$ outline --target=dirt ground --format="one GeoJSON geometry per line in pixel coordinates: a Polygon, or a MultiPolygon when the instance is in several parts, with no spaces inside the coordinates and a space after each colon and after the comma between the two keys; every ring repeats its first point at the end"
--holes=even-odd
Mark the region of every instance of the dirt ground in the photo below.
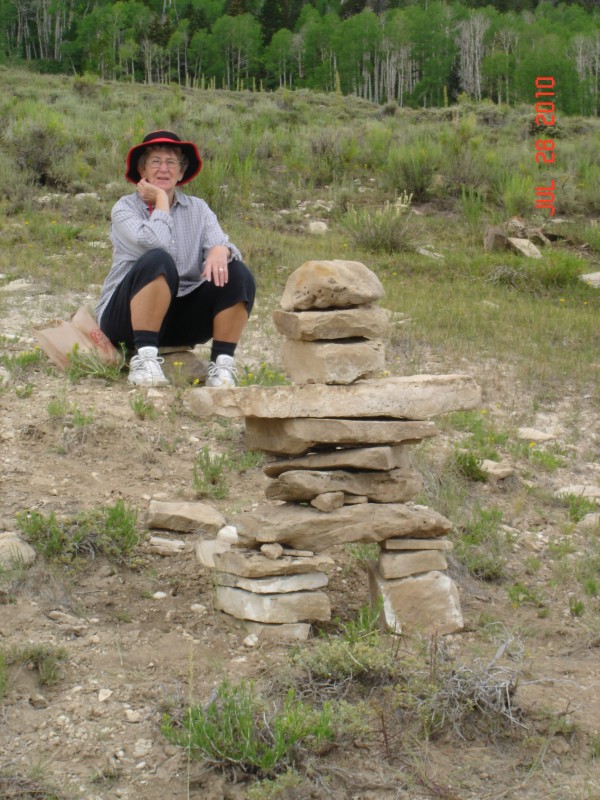
{"type": "MultiPolygon", "coordinates": [[[[251,649],[243,643],[245,634],[211,609],[211,575],[194,560],[193,535],[186,535],[187,551],[174,557],[155,556],[142,543],[136,569],[112,565],[100,558],[83,560],[75,571],[35,562],[12,601],[0,605],[0,647],[7,649],[29,642],[64,646],[68,654],[59,683],[40,688],[34,670],[13,668],[0,713],[0,775],[12,776],[12,782],[0,783],[0,797],[14,797],[17,777],[59,787],[64,796],[92,800],[163,800],[244,798],[248,784],[187,760],[185,753],[168,743],[159,729],[163,710],[190,701],[204,703],[224,677],[234,680],[275,675],[288,658],[289,647],[270,643],[251,649]],[[76,627],[48,617],[56,609],[77,618],[76,627]]],[[[571,454],[566,467],[547,475],[518,471],[505,485],[481,485],[481,498],[506,509],[504,521],[517,532],[509,570],[514,579],[537,585],[550,599],[543,616],[533,603],[511,604],[505,587],[472,580],[454,563],[466,625],[464,632],[445,638],[449,656],[456,660],[493,657],[498,645],[481,635],[481,619],[496,619],[516,636],[503,658],[519,674],[516,698],[526,730],[505,738],[462,739],[450,734],[432,742],[415,742],[412,752],[385,753],[380,741],[357,742],[323,753],[312,783],[291,791],[286,797],[376,800],[426,798],[600,800],[600,605],[593,597],[580,617],[570,613],[568,592],[552,583],[552,542],[558,539],[565,510],[548,511],[524,494],[525,481],[549,491],[574,483],[598,484],[600,477],[600,414],[592,399],[579,398],[579,444],[571,445],[573,398],[565,397],[557,406],[513,421],[555,431],[571,454]],[[525,576],[525,561],[534,555],[541,564],[534,577],[525,576]]],[[[217,450],[243,452],[243,422],[194,419],[185,409],[186,388],[174,386],[151,392],[158,417],[138,420],[130,404],[132,390],[124,379],[113,385],[91,378],[73,384],[44,360],[22,379],[8,375],[0,397],[0,530],[16,531],[14,514],[26,509],[65,515],[123,499],[137,509],[141,523],[150,499],[193,500],[192,465],[204,443],[217,450]],[[93,418],[83,433],[53,420],[47,404],[61,397],[93,418]],[[25,382],[32,384],[31,394],[22,390],[25,382]]],[[[3,351],[15,353],[33,348],[32,325],[66,314],[58,299],[34,285],[3,295],[7,312],[0,322],[3,351]]],[[[329,587],[334,617],[349,619],[367,600],[367,579],[362,564],[340,548],[329,587]]],[[[519,387],[501,378],[497,365],[481,363],[469,367],[484,389],[484,405],[503,423],[511,423],[519,387]]],[[[229,498],[211,502],[229,519],[262,499],[266,480],[259,467],[232,474],[229,498]]],[[[279,341],[259,314],[240,349],[241,362],[276,361],[279,341]]],[[[432,357],[432,371],[444,372],[444,364],[432,357]]],[[[93,298],[71,297],[72,308],[93,298]]],[[[439,438],[442,450],[451,434],[439,438]]]]}

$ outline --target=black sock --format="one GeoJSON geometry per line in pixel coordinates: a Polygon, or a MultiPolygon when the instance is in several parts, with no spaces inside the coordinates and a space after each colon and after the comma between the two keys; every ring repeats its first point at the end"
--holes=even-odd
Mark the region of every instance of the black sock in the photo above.
{"type": "Polygon", "coordinates": [[[140,330],[134,330],[133,333],[135,349],[139,351],[141,347],[153,346],[158,348],[158,332],[154,331],[140,330]]]}
{"type": "Polygon", "coordinates": [[[227,355],[233,357],[236,349],[237,343],[231,342],[226,342],[213,339],[211,350],[210,360],[214,363],[219,355],[227,355]]]}

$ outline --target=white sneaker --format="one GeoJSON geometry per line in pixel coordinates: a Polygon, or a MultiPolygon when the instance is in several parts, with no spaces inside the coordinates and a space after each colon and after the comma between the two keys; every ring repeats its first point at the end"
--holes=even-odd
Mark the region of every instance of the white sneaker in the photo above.
{"type": "Polygon", "coordinates": [[[217,356],[215,363],[214,361],[209,363],[207,379],[205,385],[211,387],[235,386],[237,378],[237,370],[234,365],[234,358],[224,354],[217,356]]]}
{"type": "Polygon", "coordinates": [[[137,355],[133,356],[130,361],[129,367],[130,371],[128,378],[128,382],[137,386],[165,386],[169,385],[169,381],[164,374],[161,367],[164,359],[158,356],[158,348],[149,346],[139,348],[137,355]]]}

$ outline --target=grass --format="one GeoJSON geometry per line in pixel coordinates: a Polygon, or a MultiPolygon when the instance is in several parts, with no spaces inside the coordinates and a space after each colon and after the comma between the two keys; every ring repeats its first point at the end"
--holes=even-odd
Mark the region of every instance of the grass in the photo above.
{"type": "Polygon", "coordinates": [[[52,512],[48,516],[36,511],[25,511],[17,513],[17,524],[27,541],[46,559],[68,562],[81,555],[103,555],[112,560],[123,561],[130,557],[138,543],[139,538],[136,529],[136,512],[119,499],[112,505],[98,508],[69,517],[60,519],[52,512]]]}

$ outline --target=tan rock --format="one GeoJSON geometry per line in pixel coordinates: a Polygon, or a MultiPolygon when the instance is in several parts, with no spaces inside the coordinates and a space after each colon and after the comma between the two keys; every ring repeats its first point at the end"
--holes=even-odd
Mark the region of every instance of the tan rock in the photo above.
{"type": "Polygon", "coordinates": [[[296,384],[350,384],[361,378],[371,377],[382,371],[385,366],[385,353],[383,343],[379,341],[354,341],[334,342],[287,340],[282,344],[280,353],[284,369],[289,378],[296,384]]]}
{"type": "Polygon", "coordinates": [[[273,320],[278,331],[287,338],[307,341],[340,339],[355,337],[362,337],[370,339],[380,339],[384,337],[389,325],[389,316],[387,311],[380,307],[368,304],[353,308],[318,311],[289,312],[278,309],[273,312],[273,320]]]}
{"type": "Polygon", "coordinates": [[[7,567],[16,564],[30,565],[36,560],[36,552],[19,534],[10,532],[0,533],[0,565],[7,567]]]}
{"type": "Polygon", "coordinates": [[[413,498],[422,488],[423,483],[420,475],[412,470],[396,469],[386,472],[352,472],[340,470],[324,471],[292,470],[284,473],[268,485],[265,492],[267,499],[290,501],[309,501],[323,493],[339,492],[354,495],[365,495],[371,502],[388,503],[403,503],[413,498]]]}
{"type": "Polygon", "coordinates": [[[448,565],[442,550],[419,550],[401,552],[381,552],[378,562],[380,574],[385,580],[394,579],[436,570],[445,570],[448,565]]]}
{"type": "Polygon", "coordinates": [[[302,469],[363,469],[387,471],[397,468],[410,468],[412,459],[409,446],[398,445],[392,447],[388,446],[374,447],[337,449],[329,452],[321,452],[294,459],[283,459],[267,463],[263,468],[263,472],[270,477],[276,477],[287,470],[302,469]]]}
{"type": "Polygon", "coordinates": [[[595,501],[600,503],[600,485],[584,484],[575,484],[560,488],[555,492],[555,496],[559,498],[570,495],[595,501]]]}
{"type": "MultiPolygon", "coordinates": [[[[309,548],[318,552],[346,542],[377,542],[389,538],[407,537],[428,539],[446,534],[451,530],[451,524],[445,517],[430,509],[414,508],[401,504],[378,504],[368,503],[356,505],[347,505],[326,514],[309,507],[287,503],[279,505],[264,505],[237,518],[237,526],[240,543],[251,544],[274,541],[300,548],[309,548]]],[[[235,570],[222,568],[215,558],[219,570],[231,572],[235,570]]]]}
{"type": "Polygon", "coordinates": [[[470,376],[456,375],[422,375],[363,380],[347,386],[305,384],[268,387],[261,386],[205,388],[192,389],[186,396],[190,411],[199,416],[214,414],[231,417],[282,418],[329,417],[338,418],[377,418],[388,417],[394,419],[425,420],[436,415],[453,411],[478,408],[481,404],[481,390],[470,376]]]}
{"type": "Polygon", "coordinates": [[[485,458],[481,463],[480,467],[483,473],[487,476],[488,480],[495,481],[502,480],[514,474],[514,467],[509,463],[505,461],[501,462],[496,462],[485,458]]]}
{"type": "Polygon", "coordinates": [[[236,549],[221,553],[216,553],[214,557],[215,566],[220,571],[245,577],[258,578],[276,575],[286,575],[303,574],[313,572],[327,572],[334,566],[334,562],[329,556],[318,554],[313,554],[309,556],[289,555],[285,554],[276,560],[266,557],[254,550],[236,549]]]}
{"type": "Polygon", "coordinates": [[[274,642],[285,642],[306,641],[310,633],[310,624],[306,623],[268,624],[250,621],[245,621],[244,626],[249,633],[257,636],[259,643],[263,641],[274,642]]]}
{"type": "Polygon", "coordinates": [[[215,569],[215,555],[227,552],[231,547],[230,543],[217,539],[204,539],[196,542],[194,547],[197,561],[205,567],[211,569],[215,569]]]}
{"type": "Polygon", "coordinates": [[[533,441],[531,442],[544,442],[552,440],[556,438],[555,434],[528,427],[520,427],[517,432],[518,439],[533,441]]]}
{"type": "Polygon", "coordinates": [[[202,503],[186,502],[171,502],[151,501],[147,513],[146,524],[149,528],[170,530],[181,532],[190,532],[198,530],[203,530],[211,533],[215,533],[224,526],[226,521],[222,514],[211,506],[202,503]]]}
{"type": "Polygon", "coordinates": [[[318,510],[325,513],[328,513],[344,505],[344,493],[341,491],[334,491],[320,494],[310,500],[311,505],[318,510]]]}
{"type": "Polygon", "coordinates": [[[352,495],[344,494],[344,504],[347,505],[363,504],[368,502],[368,498],[363,495],[352,495]]]}
{"type": "Polygon", "coordinates": [[[233,587],[259,594],[283,594],[291,592],[310,591],[322,588],[328,584],[328,576],[321,572],[315,572],[284,576],[278,575],[261,578],[248,578],[231,574],[218,572],[215,577],[218,585],[233,587]]]}
{"type": "Polygon", "coordinates": [[[261,546],[260,550],[262,554],[266,557],[270,559],[275,560],[281,557],[283,553],[283,547],[275,542],[271,544],[265,544],[261,546]]]}
{"type": "Polygon", "coordinates": [[[180,554],[185,550],[186,546],[185,541],[178,539],[165,539],[167,538],[152,536],[148,542],[148,549],[154,553],[165,556],[172,556],[180,554]]]}
{"type": "Polygon", "coordinates": [[[381,545],[384,550],[453,550],[453,543],[446,539],[439,537],[438,538],[428,539],[390,538],[382,542],[381,545]]]}
{"type": "Polygon", "coordinates": [[[600,272],[591,273],[583,274],[579,276],[580,280],[581,280],[594,288],[600,288],[600,272]]]}
{"type": "Polygon", "coordinates": [[[325,593],[317,591],[303,592],[292,592],[287,594],[261,595],[231,587],[217,586],[215,594],[215,607],[239,619],[245,619],[267,623],[295,623],[305,621],[328,621],[331,617],[331,610],[329,598],[325,593]]]}
{"type": "Polygon", "coordinates": [[[334,260],[332,261],[307,261],[292,273],[289,277],[280,300],[281,307],[287,311],[330,308],[346,308],[372,302],[384,297],[384,289],[377,276],[362,263],[352,261],[334,260]]]}
{"type": "Polygon", "coordinates": [[[540,250],[531,242],[528,239],[515,237],[508,237],[507,240],[512,250],[524,256],[538,259],[543,257],[540,250]]]}
{"type": "Polygon", "coordinates": [[[381,598],[383,602],[383,616],[389,628],[397,632],[417,631],[429,635],[444,635],[462,630],[464,625],[457,588],[453,580],[443,572],[431,572],[416,576],[390,581],[386,581],[380,574],[375,564],[371,562],[368,566],[370,599],[374,603],[381,598]]]}
{"type": "Polygon", "coordinates": [[[292,455],[307,453],[317,445],[352,445],[415,443],[438,434],[435,423],[429,421],[413,422],[380,420],[324,419],[258,419],[251,416],[245,420],[245,444],[248,450],[260,450],[271,454],[292,455]]]}

